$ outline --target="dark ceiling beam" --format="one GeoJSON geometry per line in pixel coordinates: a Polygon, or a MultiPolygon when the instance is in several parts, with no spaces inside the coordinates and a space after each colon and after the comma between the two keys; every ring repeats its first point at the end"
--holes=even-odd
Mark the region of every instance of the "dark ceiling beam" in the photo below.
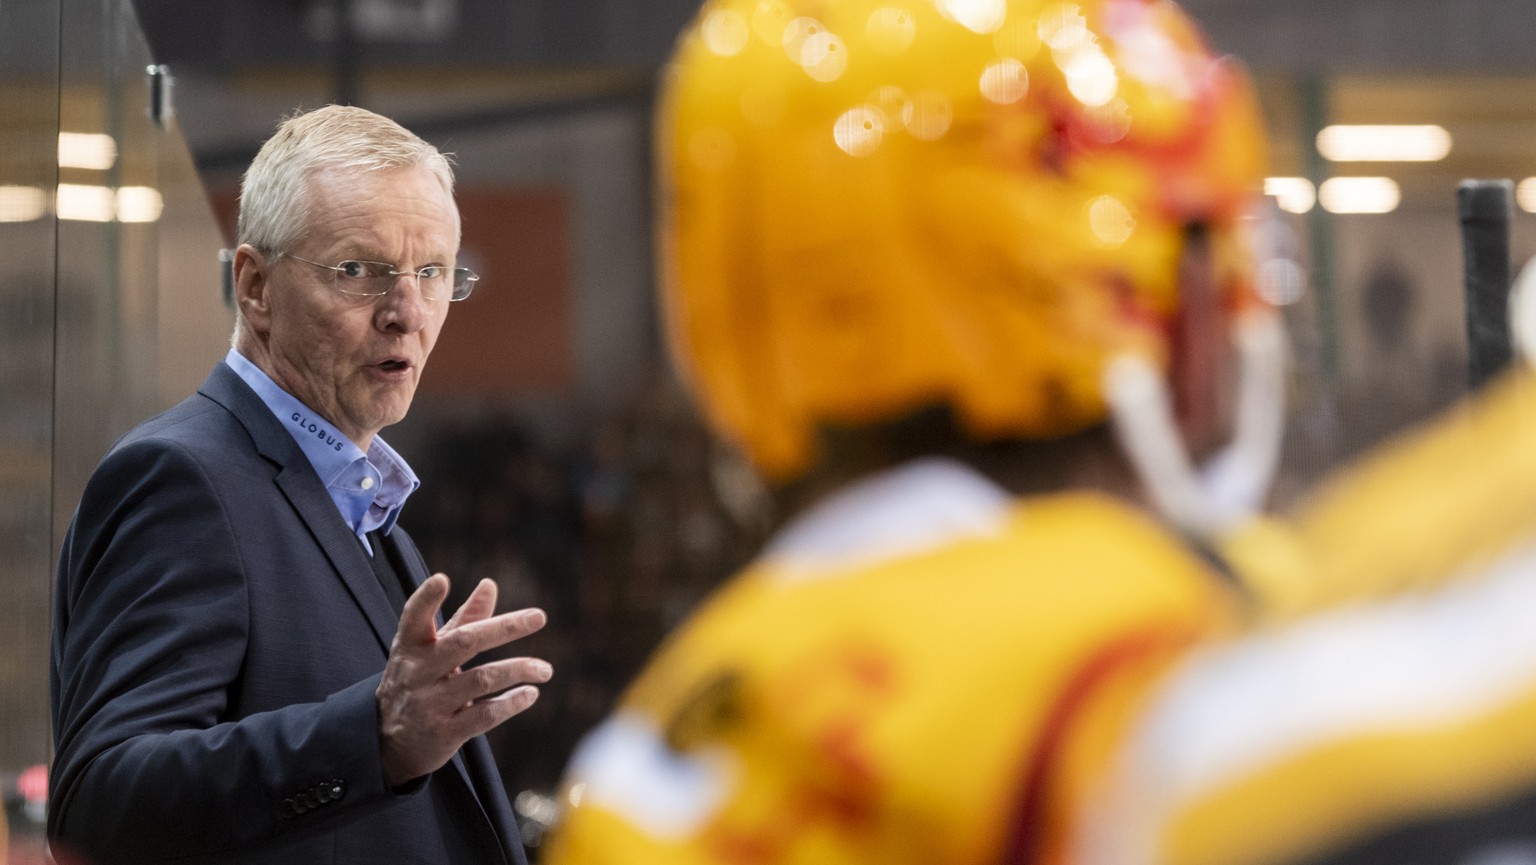
{"type": "MultiPolygon", "coordinates": [[[[637,75],[597,90],[556,98],[548,98],[429,117],[396,117],[402,125],[429,141],[445,141],[456,135],[521,124],[538,123],[580,114],[630,108],[644,111],[649,109],[654,95],[654,79],[648,75],[637,75]]],[[[199,171],[205,175],[243,171],[255,156],[262,140],[253,140],[230,146],[223,146],[197,153],[194,157],[199,171]]]]}
{"type": "Polygon", "coordinates": [[[1182,5],[1201,22],[1215,48],[1235,55],[1257,71],[1389,74],[1428,72],[1486,73],[1530,72],[1534,67],[1530,36],[1536,33],[1536,3],[1526,0],[1269,0],[1184,0],[1182,5]]]}
{"type": "MultiPolygon", "coordinates": [[[[371,27],[354,28],[361,64],[369,68],[385,65],[543,66],[639,65],[657,67],[665,60],[678,34],[700,5],[700,0],[432,0],[447,3],[449,27],[441,33],[425,33],[406,26],[382,33],[371,27]]],[[[367,13],[371,9],[427,7],[398,0],[133,0],[153,53],[160,62],[202,72],[236,72],[249,66],[308,65],[327,62],[336,36],[345,29],[334,25],[345,8],[367,13]]],[[[382,16],[363,14],[372,21],[382,16]]]]}

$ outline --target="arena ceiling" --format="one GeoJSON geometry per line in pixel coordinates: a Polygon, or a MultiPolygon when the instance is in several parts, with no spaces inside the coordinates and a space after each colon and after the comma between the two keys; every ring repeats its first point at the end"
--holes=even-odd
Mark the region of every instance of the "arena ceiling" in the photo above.
{"type": "MultiPolygon", "coordinates": [[[[152,52],[176,75],[182,126],[200,166],[212,172],[242,167],[277,117],[297,106],[344,100],[372,106],[425,130],[473,127],[476,123],[535,122],[560,114],[618,104],[648,105],[653,77],[699,0],[135,0],[152,52]]],[[[1450,156],[1439,162],[1391,167],[1408,201],[1421,194],[1440,194],[1458,178],[1478,176],[1536,177],[1536,61],[1528,35],[1536,32],[1536,3],[1520,0],[1185,0],[1184,5],[1202,21],[1214,46],[1244,60],[1260,83],[1273,135],[1276,173],[1304,174],[1312,134],[1324,123],[1439,124],[1455,141],[1450,156]]]]}

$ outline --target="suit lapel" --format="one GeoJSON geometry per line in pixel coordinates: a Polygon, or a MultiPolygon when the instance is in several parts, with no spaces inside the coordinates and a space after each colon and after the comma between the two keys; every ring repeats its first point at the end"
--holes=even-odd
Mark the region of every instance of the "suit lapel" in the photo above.
{"type": "Polygon", "coordinates": [[[357,537],[341,518],[334,502],[319,481],[312,468],[306,461],[302,467],[288,466],[277,477],[276,482],[313,535],[365,615],[386,654],[391,646],[398,626],[397,615],[376,576],[357,537]]]}
{"type": "Polygon", "coordinates": [[[305,524],[366,618],[386,655],[391,645],[398,625],[398,620],[356,537],[347,526],[307,458],[294,440],[255,393],[225,364],[219,363],[199,390],[202,394],[230,411],[245,427],[260,454],[280,468],[275,483],[305,524]]]}
{"type": "MultiPolygon", "coordinates": [[[[359,542],[346,524],[302,450],[254,392],[226,365],[220,362],[201,387],[199,392],[231,412],[245,427],[260,454],[280,468],[274,482],[307,527],[371,625],[385,654],[390,650],[399,621],[359,542]]],[[[521,843],[506,795],[483,737],[475,737],[450,759],[454,772],[483,812],[486,826],[495,832],[503,859],[513,865],[524,865],[521,843]]],[[[423,558],[406,533],[398,528],[383,540],[386,549],[375,549],[375,555],[388,555],[403,568],[409,593],[429,576],[423,558]]]]}
{"type": "MultiPolygon", "coordinates": [[[[239,418],[260,453],[279,467],[275,482],[321,548],[369,622],[384,653],[388,654],[400,622],[357,539],[343,519],[305,454],[252,389],[222,362],[208,377],[199,391],[239,418]]],[[[511,818],[511,808],[484,739],[475,736],[452,757],[453,771],[485,816],[485,825],[496,833],[503,858],[514,865],[524,862],[518,828],[511,818]]],[[[406,571],[407,583],[412,590],[427,579],[427,565],[405,531],[397,528],[383,541],[387,548],[372,551],[377,555],[391,555],[406,571]]]]}
{"type": "Polygon", "coordinates": [[[522,852],[522,842],[504,786],[484,737],[475,737],[467,742],[454,759],[470,788],[475,794],[488,821],[494,829],[505,857],[510,864],[524,865],[525,858],[522,852]]]}

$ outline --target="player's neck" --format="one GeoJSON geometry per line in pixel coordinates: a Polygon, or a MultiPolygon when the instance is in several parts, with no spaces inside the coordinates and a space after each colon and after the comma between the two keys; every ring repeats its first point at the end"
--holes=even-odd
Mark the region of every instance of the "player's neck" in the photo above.
{"type": "Polygon", "coordinates": [[[870,431],[824,435],[821,459],[813,469],[772,489],[775,523],[780,525],[829,496],[865,478],[911,460],[931,456],[947,457],[968,465],[1014,495],[1023,497],[1073,491],[1095,491],[1120,498],[1138,507],[1144,506],[1139,484],[1105,425],[1077,433],[1048,440],[1014,440],[991,443],[979,443],[954,436],[927,440],[927,447],[915,448],[901,438],[870,431]]]}

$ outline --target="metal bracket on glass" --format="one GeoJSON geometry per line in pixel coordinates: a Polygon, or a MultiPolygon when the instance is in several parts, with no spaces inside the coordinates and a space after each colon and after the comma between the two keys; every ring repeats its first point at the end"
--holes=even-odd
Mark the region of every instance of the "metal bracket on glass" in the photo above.
{"type": "Polygon", "coordinates": [[[158,128],[165,129],[174,115],[174,108],[172,100],[173,79],[166,65],[149,65],[147,69],[149,92],[148,116],[158,128]]]}
{"type": "Polygon", "coordinates": [[[225,306],[231,309],[235,309],[233,263],[236,250],[228,248],[221,248],[218,252],[218,259],[220,263],[221,285],[222,298],[225,306]]]}

